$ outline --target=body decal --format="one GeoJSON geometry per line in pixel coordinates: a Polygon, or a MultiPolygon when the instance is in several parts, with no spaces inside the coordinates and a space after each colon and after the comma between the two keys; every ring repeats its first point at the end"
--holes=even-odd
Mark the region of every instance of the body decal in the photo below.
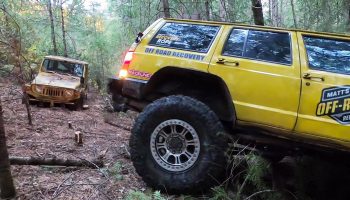
{"type": "Polygon", "coordinates": [[[321,100],[317,106],[316,113],[317,116],[328,116],[332,118],[341,124],[346,125],[350,124],[350,86],[343,86],[339,87],[333,87],[324,89],[322,92],[321,100]]]}
{"type": "Polygon", "coordinates": [[[176,57],[181,58],[189,59],[194,60],[203,61],[205,57],[204,55],[201,55],[193,53],[186,53],[169,50],[165,50],[154,48],[146,48],[145,51],[145,53],[160,55],[176,57]]]}

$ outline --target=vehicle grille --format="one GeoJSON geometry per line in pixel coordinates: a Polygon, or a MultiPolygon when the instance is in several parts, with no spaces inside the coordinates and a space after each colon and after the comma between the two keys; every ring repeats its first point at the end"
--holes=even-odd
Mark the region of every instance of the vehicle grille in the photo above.
{"type": "Polygon", "coordinates": [[[58,97],[63,96],[63,94],[64,90],[62,89],[46,88],[43,90],[43,94],[49,96],[58,97]]]}

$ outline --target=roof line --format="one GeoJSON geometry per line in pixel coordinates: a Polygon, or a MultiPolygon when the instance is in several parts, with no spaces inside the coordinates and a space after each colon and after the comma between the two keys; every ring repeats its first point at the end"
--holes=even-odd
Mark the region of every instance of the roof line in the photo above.
{"type": "Polygon", "coordinates": [[[87,62],[71,58],[60,56],[49,55],[44,57],[45,58],[55,60],[63,61],[72,62],[83,64],[88,64],[87,62]]]}
{"type": "Polygon", "coordinates": [[[324,32],[320,32],[308,30],[299,29],[287,28],[273,27],[269,26],[253,25],[243,23],[235,22],[225,22],[213,21],[199,20],[185,19],[167,18],[162,18],[165,20],[178,21],[187,22],[206,23],[220,25],[233,25],[247,27],[258,28],[262,28],[274,30],[282,30],[299,32],[316,34],[320,34],[336,36],[343,37],[348,37],[350,36],[349,34],[341,33],[324,32]]]}

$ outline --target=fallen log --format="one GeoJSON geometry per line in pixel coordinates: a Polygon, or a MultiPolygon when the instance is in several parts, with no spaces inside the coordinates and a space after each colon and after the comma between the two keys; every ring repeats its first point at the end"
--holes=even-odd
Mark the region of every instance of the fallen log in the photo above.
{"type": "Polygon", "coordinates": [[[130,127],[126,127],[112,122],[107,120],[105,120],[105,123],[109,124],[109,125],[117,127],[127,131],[131,131],[131,128],[130,127]]]}
{"type": "Polygon", "coordinates": [[[53,158],[30,157],[22,157],[10,156],[10,164],[13,165],[36,165],[57,166],[64,166],[68,167],[69,166],[84,167],[95,168],[99,168],[103,167],[103,161],[98,159],[97,160],[89,161],[84,159],[78,160],[65,159],[53,158]]]}

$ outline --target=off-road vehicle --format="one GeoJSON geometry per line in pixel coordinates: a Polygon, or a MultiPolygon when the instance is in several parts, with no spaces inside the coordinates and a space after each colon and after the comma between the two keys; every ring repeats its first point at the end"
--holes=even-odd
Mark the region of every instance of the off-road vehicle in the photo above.
{"type": "Polygon", "coordinates": [[[50,107],[57,103],[58,104],[63,104],[70,105],[77,109],[81,108],[83,105],[84,99],[86,99],[88,90],[87,82],[88,80],[88,63],[86,62],[69,58],[57,56],[46,56],[44,59],[37,75],[32,82],[24,86],[24,91],[28,96],[30,102],[45,102],[50,103],[50,107]]]}
{"type": "Polygon", "coordinates": [[[225,166],[225,151],[228,143],[224,133],[228,133],[261,149],[271,148],[281,153],[302,148],[311,148],[350,152],[350,37],[345,35],[239,24],[169,19],[159,19],[143,32],[138,35],[135,42],[126,54],[124,63],[119,72],[110,82],[109,89],[115,101],[125,105],[117,108],[126,107],[141,111],[135,123],[130,140],[131,157],[137,171],[150,186],[169,192],[200,192],[220,182],[225,166]]]}

